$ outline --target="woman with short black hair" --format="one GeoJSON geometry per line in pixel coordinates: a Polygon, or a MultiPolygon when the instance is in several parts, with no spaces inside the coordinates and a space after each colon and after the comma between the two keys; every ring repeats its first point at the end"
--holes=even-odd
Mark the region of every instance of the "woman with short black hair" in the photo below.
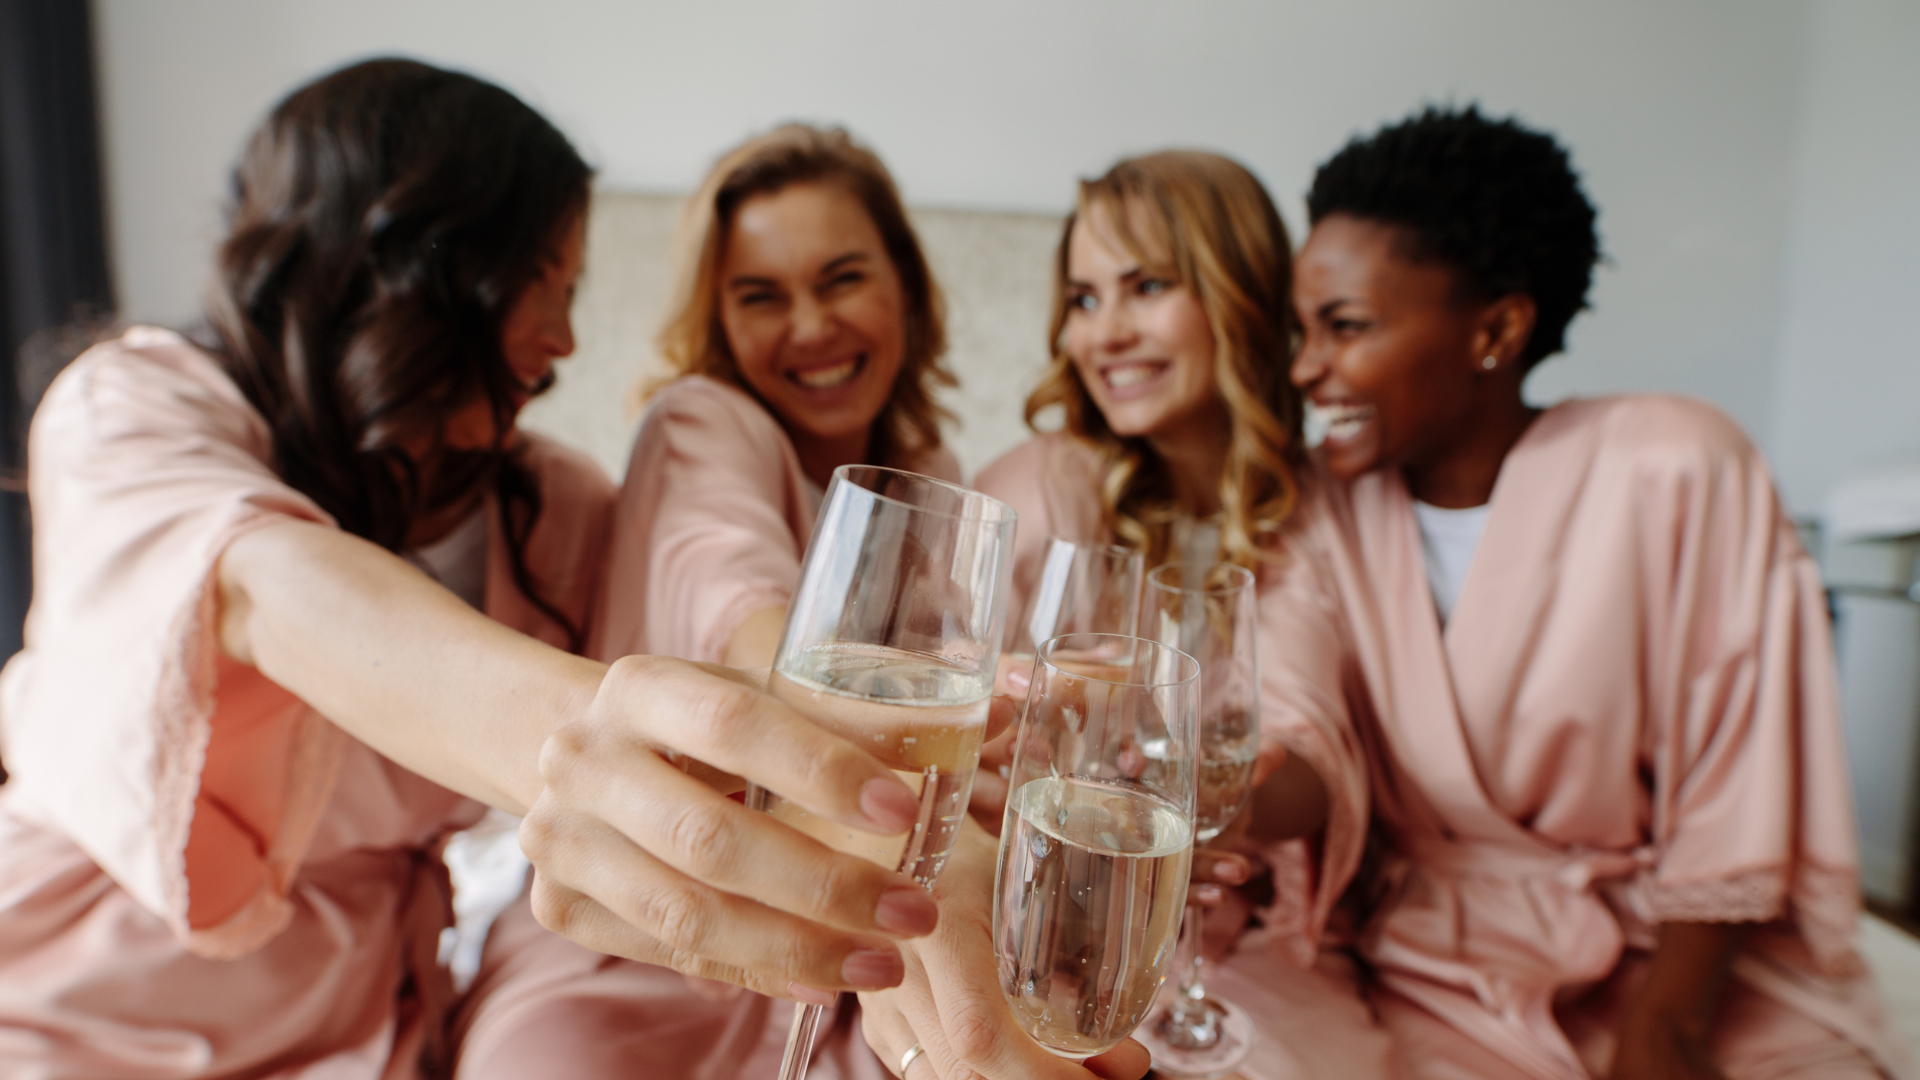
{"type": "Polygon", "coordinates": [[[1414,1075],[1539,1078],[1907,1076],[1908,1063],[1850,946],[1858,907],[1857,864],[1826,614],[1817,571],[1784,513],[1762,456],[1735,424],[1707,404],[1667,395],[1623,395],[1531,407],[1521,393],[1528,370],[1562,348],[1599,254],[1592,209],[1562,147],[1549,135],[1469,109],[1433,108],[1353,142],[1319,169],[1307,200],[1313,230],[1296,260],[1295,300],[1304,336],[1291,375],[1306,396],[1328,503],[1308,541],[1336,584],[1356,681],[1347,702],[1371,760],[1368,790],[1378,847],[1364,872],[1358,950],[1372,976],[1370,998],[1414,1075]]]}

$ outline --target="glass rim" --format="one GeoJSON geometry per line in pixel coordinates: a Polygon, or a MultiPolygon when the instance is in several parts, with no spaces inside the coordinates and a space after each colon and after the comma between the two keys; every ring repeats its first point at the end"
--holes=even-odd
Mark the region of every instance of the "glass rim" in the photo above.
{"type": "Polygon", "coordinates": [[[1193,656],[1178,648],[1167,643],[1134,635],[1098,632],[1080,632],[1054,636],[1039,644],[1034,652],[1037,662],[1067,677],[1113,686],[1152,690],[1179,686],[1199,680],[1200,664],[1193,656]],[[1144,645],[1173,654],[1184,674],[1180,677],[1166,680],[1139,682],[1105,678],[1066,669],[1052,662],[1049,656],[1056,644],[1072,639],[1103,639],[1133,643],[1133,647],[1144,645]]]}
{"type": "Polygon", "coordinates": [[[971,488],[912,471],[884,466],[860,464],[849,464],[835,467],[832,480],[841,480],[872,498],[913,512],[960,521],[975,521],[997,525],[1017,520],[1017,512],[1008,504],[971,488]],[[950,491],[965,503],[977,505],[982,512],[951,512],[918,505],[881,493],[852,477],[857,470],[906,478],[950,491]],[[995,516],[985,511],[997,507],[1003,516],[995,516]]]}
{"type": "Polygon", "coordinates": [[[1144,562],[1144,554],[1138,550],[1118,544],[1081,541],[1055,534],[1049,537],[1049,547],[1055,544],[1064,544],[1108,557],[1139,558],[1144,562]]]}
{"type": "Polygon", "coordinates": [[[1237,564],[1221,561],[1180,560],[1164,563],[1147,572],[1146,585],[1168,593],[1211,596],[1222,595],[1248,589],[1256,583],[1255,575],[1248,569],[1237,564]],[[1173,568],[1198,568],[1203,575],[1217,568],[1226,568],[1230,581],[1215,585],[1192,587],[1167,583],[1161,577],[1162,572],[1173,568]]]}

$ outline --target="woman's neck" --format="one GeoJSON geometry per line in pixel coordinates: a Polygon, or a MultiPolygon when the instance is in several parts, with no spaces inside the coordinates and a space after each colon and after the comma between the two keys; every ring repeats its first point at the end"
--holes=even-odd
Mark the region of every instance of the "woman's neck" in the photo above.
{"type": "Polygon", "coordinates": [[[1231,418],[1222,402],[1166,432],[1149,436],[1147,440],[1165,464],[1175,497],[1182,508],[1198,518],[1210,517],[1221,509],[1220,489],[1231,444],[1231,418]]]}
{"type": "Polygon", "coordinates": [[[1460,509],[1481,506],[1489,502],[1504,460],[1542,410],[1526,405],[1520,393],[1520,382],[1515,380],[1507,391],[1482,399],[1458,427],[1458,436],[1443,449],[1402,466],[1409,492],[1419,501],[1441,508],[1460,509]]]}
{"type": "Polygon", "coordinates": [[[871,429],[844,436],[822,438],[788,428],[788,434],[795,447],[804,474],[823,488],[827,486],[835,469],[842,465],[865,463],[871,444],[871,429]]]}

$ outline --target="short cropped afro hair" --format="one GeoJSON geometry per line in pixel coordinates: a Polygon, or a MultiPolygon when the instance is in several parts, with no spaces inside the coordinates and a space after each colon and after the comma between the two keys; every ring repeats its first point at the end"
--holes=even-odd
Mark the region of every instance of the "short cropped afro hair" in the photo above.
{"type": "Polygon", "coordinates": [[[1563,349],[1566,326],[1585,306],[1594,266],[1601,256],[1595,229],[1596,210],[1585,196],[1565,150],[1549,135],[1527,129],[1511,119],[1490,120],[1471,105],[1463,109],[1431,106],[1368,137],[1357,137],[1318,169],[1307,199],[1310,225],[1338,213],[1404,229],[1410,258],[1449,263],[1479,297],[1493,298],[1522,292],[1534,299],[1537,321],[1521,358],[1528,367],[1563,349]]]}

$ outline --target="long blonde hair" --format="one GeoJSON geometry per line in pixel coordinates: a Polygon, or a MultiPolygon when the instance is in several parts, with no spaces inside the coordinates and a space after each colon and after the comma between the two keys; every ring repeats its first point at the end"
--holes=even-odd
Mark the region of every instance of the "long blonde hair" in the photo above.
{"type": "Polygon", "coordinates": [[[867,457],[870,463],[898,465],[941,445],[940,426],[952,414],[935,401],[936,387],[955,387],[958,382],[942,361],[946,348],[944,303],[890,174],[879,158],[842,129],[787,123],[724,154],[685,208],[677,241],[679,271],[672,314],[658,337],[659,349],[677,376],[702,374],[754,393],[740,373],[721,323],[719,277],[730,230],[739,207],[751,196],[774,193],[796,183],[815,182],[837,185],[859,201],[878,230],[906,297],[902,364],[888,400],[875,420],[867,457]]]}
{"type": "Polygon", "coordinates": [[[1108,425],[1062,346],[1069,306],[1069,244],[1074,227],[1098,211],[1130,254],[1194,291],[1215,339],[1214,379],[1230,417],[1230,445],[1220,484],[1222,558],[1252,569],[1277,556],[1273,542],[1297,501],[1301,402],[1288,377],[1295,332],[1291,295],[1291,244],[1284,224],[1259,180],[1237,162],[1209,152],[1169,151],[1123,160],[1098,179],[1081,182],[1076,211],[1068,218],[1059,247],[1050,334],[1051,362],[1040,384],[1026,402],[1025,417],[1031,428],[1038,414],[1055,405],[1064,409],[1064,432],[1101,452],[1100,495],[1105,519],[1120,542],[1143,551],[1152,566],[1168,559],[1173,524],[1182,515],[1164,463],[1145,438],[1120,438],[1108,425]]]}

